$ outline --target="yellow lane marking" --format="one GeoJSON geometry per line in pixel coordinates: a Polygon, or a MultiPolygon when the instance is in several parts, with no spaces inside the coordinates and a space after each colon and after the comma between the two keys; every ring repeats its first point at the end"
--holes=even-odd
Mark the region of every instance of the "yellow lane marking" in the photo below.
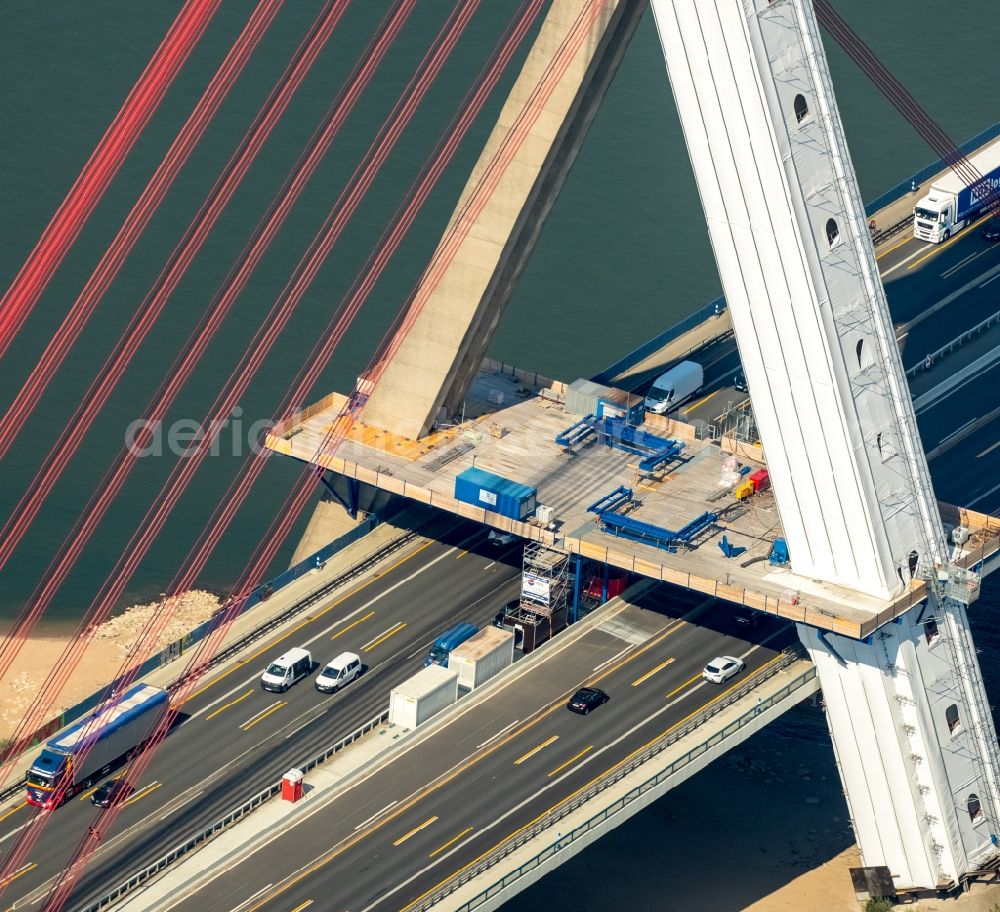
{"type": "Polygon", "coordinates": [[[375,615],[375,611],[370,611],[369,613],[347,625],[331,636],[330,641],[334,640],[350,630],[371,618],[375,615]]]}
{"type": "Polygon", "coordinates": [[[635,687],[639,685],[658,672],[673,663],[676,660],[673,658],[668,658],[632,682],[630,686],[635,687]]]}
{"type": "Polygon", "coordinates": [[[230,674],[252,662],[261,655],[272,650],[276,644],[287,639],[300,630],[322,617],[341,604],[409,560],[415,557],[427,548],[436,543],[436,539],[430,539],[410,554],[392,564],[383,571],[373,576],[334,601],[327,607],[309,616],[302,622],[275,639],[269,641],[258,650],[221,673],[206,685],[189,695],[186,699],[190,700],[202,694],[230,674]]]}
{"type": "Polygon", "coordinates": [[[402,836],[393,842],[393,846],[399,846],[413,836],[438,820],[439,816],[432,816],[427,820],[402,836]]]}
{"type": "Polygon", "coordinates": [[[933,249],[907,266],[907,270],[912,270],[931,257],[952,245],[979,225],[990,218],[992,214],[987,214],[971,224],[953,236],[948,240],[933,246],[933,249]]]}
{"type": "Polygon", "coordinates": [[[911,232],[911,235],[899,243],[881,253],[876,255],[876,260],[880,259],[885,256],[906,245],[915,239],[911,232]]]}
{"type": "Polygon", "coordinates": [[[362,647],[362,651],[367,653],[375,648],[390,637],[399,632],[408,625],[404,622],[397,622],[397,624],[370,641],[362,647]]]}
{"type": "Polygon", "coordinates": [[[463,837],[472,831],[473,827],[470,826],[437,848],[428,855],[429,858],[433,858],[448,848],[463,837]]]}
{"type": "MultiPolygon", "coordinates": [[[[101,787],[101,783],[85,791],[79,796],[78,800],[83,800],[89,797],[101,787]]],[[[124,775],[126,770],[123,770],[111,778],[111,781],[121,779],[124,775]]]]}
{"type": "Polygon", "coordinates": [[[239,703],[252,695],[255,691],[251,689],[236,699],[223,705],[205,717],[206,721],[211,719],[226,709],[239,703]]]}
{"type": "Polygon", "coordinates": [[[0,889],[4,889],[12,883],[13,881],[37,867],[37,863],[28,863],[14,873],[0,880],[0,889]]]}
{"type": "MultiPolygon", "coordinates": [[[[626,764],[632,759],[674,730],[678,728],[707,706],[722,698],[741,684],[737,683],[728,688],[659,734],[601,773],[597,775],[570,795],[561,799],[534,819],[508,835],[457,871],[449,875],[399,911],[408,912],[423,901],[427,896],[439,889],[442,885],[465,872],[502,845],[535,825],[554,810],[570,802],[610,773],[626,764]]],[[[762,670],[780,659],[780,654],[757,670],[762,670]]]]}
{"type": "Polygon", "coordinates": [[[564,763],[554,769],[547,774],[549,778],[553,777],[588,753],[593,749],[593,745],[589,745],[564,763]]]}
{"type": "Polygon", "coordinates": [[[22,803],[15,806],[0,816],[0,821],[4,820],[11,816],[18,811],[28,806],[28,801],[23,801],[22,803]]]}
{"type": "Polygon", "coordinates": [[[287,704],[286,702],[281,701],[254,717],[249,721],[239,726],[242,730],[247,731],[254,726],[265,719],[271,714],[287,704]]]}
{"type": "Polygon", "coordinates": [[[128,806],[140,800],[163,785],[159,782],[155,782],[136,793],[123,803],[122,807],[128,806]]]}
{"type": "Polygon", "coordinates": [[[697,681],[702,678],[702,674],[700,672],[693,676],[683,683],[665,695],[667,699],[669,699],[680,691],[684,689],[689,685],[697,681]]]}
{"type": "MultiPolygon", "coordinates": [[[[443,777],[383,817],[366,829],[360,830],[357,834],[331,850],[327,855],[314,862],[243,912],[256,912],[306,878],[312,875],[413,807],[428,796],[441,789],[459,776],[538,724],[564,706],[567,695],[563,695],[536,716],[494,743],[481,753],[468,759],[443,777]]],[[[595,684],[654,647],[685,625],[684,620],[678,620],[675,624],[658,634],[642,647],[612,664],[601,674],[589,680],[588,684],[595,684]]]]}
{"type": "Polygon", "coordinates": [[[301,912],[313,904],[313,900],[309,899],[294,908],[291,912],[301,912]]]}
{"type": "Polygon", "coordinates": [[[519,765],[526,761],[544,748],[555,742],[560,737],[557,735],[553,735],[532,749],[515,761],[515,765],[519,765]]]}
{"type": "Polygon", "coordinates": [[[688,407],[682,410],[684,415],[686,415],[693,411],[711,399],[723,390],[721,388],[714,391],[688,407]]]}

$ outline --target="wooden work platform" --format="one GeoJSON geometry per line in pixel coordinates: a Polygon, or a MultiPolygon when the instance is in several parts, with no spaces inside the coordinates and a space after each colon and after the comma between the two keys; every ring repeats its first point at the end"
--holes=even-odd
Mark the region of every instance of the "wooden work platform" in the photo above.
{"type": "MultiPolygon", "coordinates": [[[[472,388],[465,423],[416,441],[404,440],[340,417],[346,398],[334,393],[269,434],[267,445],[271,449],[374,486],[549,545],[646,576],[859,639],[926,597],[924,582],[913,582],[911,589],[891,602],[794,575],[788,567],[773,567],[766,558],[781,529],[772,492],[766,491],[741,502],[721,481],[726,453],[719,443],[689,439],[681,458],[655,478],[637,478],[638,457],[593,441],[568,453],[554,438],[579,418],[564,411],[565,385],[494,363],[486,361],[472,388]],[[536,521],[519,522],[453,499],[455,476],[473,465],[538,489],[538,502],[554,509],[554,522],[545,528],[536,521]],[[645,523],[675,531],[708,511],[720,518],[690,546],[674,552],[603,532],[587,507],[619,486],[631,488],[638,503],[629,515],[645,523]],[[719,545],[724,533],[730,543],[747,551],[727,559],[719,545]]],[[[960,522],[974,528],[968,550],[977,549],[976,561],[1000,548],[1000,531],[963,510],[960,522]]],[[[763,464],[760,449],[744,447],[738,459],[755,470],[763,464]]]]}

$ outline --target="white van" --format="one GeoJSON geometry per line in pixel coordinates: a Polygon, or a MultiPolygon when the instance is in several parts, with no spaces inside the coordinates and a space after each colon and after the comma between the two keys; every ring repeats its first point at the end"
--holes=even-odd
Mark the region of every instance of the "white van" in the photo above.
{"type": "Polygon", "coordinates": [[[312,669],[312,659],[309,651],[302,648],[293,648],[279,657],[269,664],[261,677],[261,685],[263,689],[274,692],[283,692],[287,690],[294,684],[311,673],[312,669]]]}
{"type": "Polygon", "coordinates": [[[319,691],[325,693],[333,693],[352,681],[360,675],[362,668],[362,664],[358,655],[348,652],[343,652],[332,660],[322,671],[315,681],[315,688],[319,691]]]}
{"type": "Polygon", "coordinates": [[[645,400],[645,409],[655,414],[664,414],[675,409],[692,397],[701,389],[704,379],[702,365],[693,361],[682,361],[660,376],[651,387],[645,400]]]}

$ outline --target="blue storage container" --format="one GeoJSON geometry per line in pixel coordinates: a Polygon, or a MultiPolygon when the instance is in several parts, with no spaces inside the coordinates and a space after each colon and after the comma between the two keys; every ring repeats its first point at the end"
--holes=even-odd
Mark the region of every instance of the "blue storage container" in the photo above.
{"type": "Polygon", "coordinates": [[[536,488],[517,483],[498,475],[474,467],[464,471],[455,478],[455,498],[460,501],[486,509],[515,520],[524,520],[535,512],[537,493],[536,488]]]}

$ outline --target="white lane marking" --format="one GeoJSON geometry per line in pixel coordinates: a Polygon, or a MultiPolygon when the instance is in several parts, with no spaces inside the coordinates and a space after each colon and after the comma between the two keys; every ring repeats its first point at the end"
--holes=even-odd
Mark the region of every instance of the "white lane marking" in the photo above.
{"type": "Polygon", "coordinates": [[[612,664],[622,657],[628,652],[637,647],[632,644],[629,644],[618,653],[606,661],[593,668],[593,672],[597,672],[612,664]]]}
{"type": "Polygon", "coordinates": [[[924,246],[920,247],[914,252],[891,267],[881,272],[881,276],[883,280],[888,276],[900,268],[914,259],[919,255],[934,245],[927,243],[924,246]]]}
{"type": "MultiPolygon", "coordinates": [[[[617,738],[590,754],[574,768],[553,779],[515,806],[510,808],[502,815],[472,835],[477,837],[491,830],[525,806],[535,801],[547,791],[564,780],[575,771],[632,735],[641,728],[671,708],[672,703],[668,703],[636,724],[617,738]]],[[[439,856],[432,862],[387,892],[381,894],[377,900],[360,911],[369,912],[390,896],[404,888],[460,849],[465,843],[461,843],[448,852],[439,856]]],[[[760,647],[764,643],[752,645],[741,657],[748,655],[760,647]]],[[[676,699],[680,700],[689,695],[701,685],[696,685],[676,699]]],[[[784,631],[777,631],[770,639],[784,631]]]]}
{"type": "MultiPolygon", "coordinates": [[[[304,646],[309,646],[325,637],[332,631],[358,615],[398,588],[410,582],[423,572],[436,564],[457,550],[458,545],[450,548],[433,560],[426,564],[409,576],[390,587],[347,615],[337,620],[314,636],[303,643],[304,646]]],[[[249,684],[256,682],[260,676],[259,672],[249,677],[189,717],[189,721],[204,714],[249,684]]]]}
{"type": "Polygon", "coordinates": [[[960,261],[944,270],[940,275],[941,278],[948,278],[973,260],[985,253],[989,252],[989,248],[981,251],[972,253],[968,255],[960,261]]]}
{"type": "Polygon", "coordinates": [[[978,286],[980,289],[983,288],[999,278],[1000,278],[1000,273],[994,276],[978,286]]]}
{"type": "Polygon", "coordinates": [[[398,800],[394,800],[383,808],[355,827],[355,831],[361,829],[379,818],[398,803],[398,800]]]}
{"type": "Polygon", "coordinates": [[[1000,447],[1000,440],[998,442],[978,453],[976,458],[981,458],[991,452],[998,447],[1000,447]]]}
{"type": "Polygon", "coordinates": [[[241,728],[250,723],[259,717],[279,706],[285,705],[285,701],[281,700],[278,700],[273,703],[263,708],[245,720],[240,725],[241,728]]]}
{"type": "Polygon", "coordinates": [[[232,909],[231,912],[237,912],[249,905],[262,894],[273,886],[273,882],[269,884],[261,889],[232,909]]]}
{"type": "Polygon", "coordinates": [[[987,491],[986,491],[967,502],[967,505],[970,507],[999,490],[1000,490],[1000,483],[987,491]]]}
{"type": "Polygon", "coordinates": [[[477,750],[481,749],[499,738],[519,723],[520,719],[516,719],[487,740],[477,746],[477,750]]]}

